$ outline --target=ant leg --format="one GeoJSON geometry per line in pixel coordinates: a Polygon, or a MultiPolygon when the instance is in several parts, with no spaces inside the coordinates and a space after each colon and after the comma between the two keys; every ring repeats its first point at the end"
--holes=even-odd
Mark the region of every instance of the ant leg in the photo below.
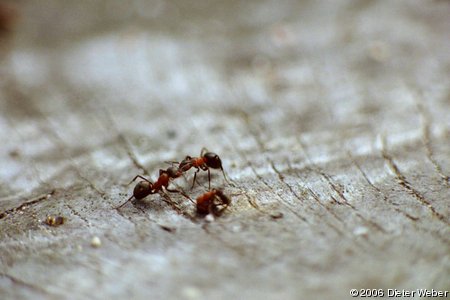
{"type": "Polygon", "coordinates": [[[211,181],[210,169],[208,167],[208,178],[209,186],[209,190],[211,190],[210,180],[211,181]]]}
{"type": "Polygon", "coordinates": [[[190,201],[194,203],[194,202],[185,192],[175,189],[170,189],[166,188],[166,191],[174,193],[178,193],[182,195],[186,198],[190,200],[190,201]]]}
{"type": "Polygon", "coordinates": [[[208,213],[214,216],[216,216],[216,212],[215,212],[213,203],[210,203],[208,206],[208,213]]]}
{"type": "Polygon", "coordinates": [[[194,185],[195,185],[197,173],[201,170],[197,167],[197,169],[195,173],[194,172],[194,176],[193,183],[191,189],[193,189],[194,185]]]}
{"type": "Polygon", "coordinates": [[[125,205],[127,203],[132,200],[134,196],[131,196],[128,200],[119,206],[115,207],[115,209],[119,209],[125,205]]]}
{"type": "Polygon", "coordinates": [[[137,178],[143,179],[143,180],[152,184],[153,184],[151,181],[140,175],[136,175],[128,184],[128,185],[135,181],[137,178]]]}

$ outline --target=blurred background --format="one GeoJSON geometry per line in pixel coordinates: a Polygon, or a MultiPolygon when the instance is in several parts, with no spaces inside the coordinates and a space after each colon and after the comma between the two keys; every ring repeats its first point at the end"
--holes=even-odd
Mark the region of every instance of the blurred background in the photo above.
{"type": "MultiPolygon", "coordinates": [[[[441,0],[407,1],[340,0],[336,1],[165,1],[161,0],[95,1],[19,0],[0,2],[0,209],[12,212],[0,222],[2,238],[2,290],[8,297],[39,295],[56,297],[64,288],[81,297],[89,295],[94,282],[104,289],[104,295],[129,295],[131,288],[146,284],[158,286],[151,292],[136,292],[135,297],[151,296],[167,298],[235,297],[237,289],[249,298],[286,298],[345,297],[349,287],[416,287],[419,282],[431,287],[449,274],[449,216],[448,193],[450,117],[450,2],[441,0]],[[205,242],[196,234],[204,228],[170,211],[135,211],[131,205],[123,218],[111,208],[129,195],[131,187],[125,184],[138,173],[154,179],[165,161],[181,160],[186,155],[198,155],[203,146],[219,154],[235,187],[226,187],[219,175],[213,175],[213,182],[237,195],[234,210],[211,232],[222,238],[205,242]],[[87,244],[94,233],[110,243],[105,261],[88,252],[83,254],[76,247],[87,244]],[[69,226],[50,235],[39,222],[50,212],[69,216],[69,226]],[[154,223],[181,228],[175,235],[181,250],[156,255],[176,243],[155,230],[154,223]],[[15,215],[11,209],[50,192],[57,201],[41,201],[22,216],[15,215]],[[55,262],[41,257],[48,246],[60,261],[54,275],[38,276],[39,269],[55,262]],[[262,219],[254,205],[284,215],[276,229],[272,218],[262,219]],[[29,292],[5,292],[22,280],[32,285],[29,292]],[[424,202],[397,184],[405,179],[424,198],[424,202]],[[429,261],[419,263],[416,274],[410,273],[410,263],[426,253],[429,261]],[[324,209],[337,221],[338,235],[323,218],[324,209]],[[212,272],[230,283],[219,288],[208,275],[212,272]],[[351,202],[349,211],[333,204],[343,200],[351,202]],[[143,265],[142,254],[150,268],[134,273],[134,268],[143,265]],[[94,262],[100,266],[94,270],[76,264],[94,262]],[[233,279],[243,265],[258,273],[245,272],[233,279]],[[171,262],[179,256],[186,261],[182,267],[171,262]],[[368,249],[350,250],[361,241],[368,249]],[[186,281],[192,284],[178,290],[173,287],[186,281]],[[191,259],[203,252],[205,262],[191,259]],[[73,253],[74,261],[65,260],[65,253],[73,253]],[[224,261],[213,260],[219,251],[224,261]],[[204,285],[195,285],[194,280],[204,280],[204,285]],[[247,234],[239,235],[240,228],[246,228],[247,234]],[[57,277],[72,268],[68,276],[57,277]],[[165,278],[162,285],[156,273],[165,278]],[[412,248],[409,257],[403,250],[412,248]]],[[[192,206],[173,195],[182,210],[193,216],[192,206]]],[[[200,177],[202,184],[193,192],[195,196],[206,190],[205,177],[200,177]]]]}
{"type": "MultiPolygon", "coordinates": [[[[1,104],[2,120],[0,128],[4,142],[4,154],[20,149],[37,155],[50,150],[43,145],[33,150],[37,144],[55,144],[55,136],[71,158],[82,152],[110,143],[121,133],[144,154],[160,150],[164,158],[173,158],[181,148],[187,153],[197,153],[202,146],[225,148],[231,141],[242,144],[248,133],[235,131],[245,115],[252,116],[254,125],[264,129],[262,139],[320,132],[355,131],[371,136],[382,133],[405,134],[419,128],[420,114],[416,114],[417,106],[423,106],[448,127],[449,19],[449,5],[447,1],[403,1],[388,4],[375,1],[337,1],[319,4],[314,1],[144,1],[3,1],[1,5],[1,104]],[[405,119],[405,110],[414,115],[405,119]],[[220,135],[228,136],[225,145],[220,135]],[[436,100],[430,105],[425,104],[431,99],[436,100]]],[[[18,179],[31,170],[21,169],[10,162],[8,168],[2,168],[8,188],[15,190],[37,187],[18,179]]],[[[107,160],[104,152],[96,160],[107,160]]]]}

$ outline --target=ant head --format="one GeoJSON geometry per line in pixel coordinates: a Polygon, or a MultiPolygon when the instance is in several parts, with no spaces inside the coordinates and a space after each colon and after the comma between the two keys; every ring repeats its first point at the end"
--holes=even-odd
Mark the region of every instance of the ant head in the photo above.
{"type": "Polygon", "coordinates": [[[150,192],[152,188],[152,187],[151,183],[144,181],[140,181],[135,187],[133,191],[133,196],[137,199],[142,199],[146,197],[150,192]]]}
{"type": "Polygon", "coordinates": [[[227,196],[220,190],[216,189],[210,190],[216,193],[215,194],[212,205],[211,206],[211,212],[216,216],[220,216],[224,211],[230,204],[231,203],[231,199],[227,196]]]}
{"type": "Polygon", "coordinates": [[[217,154],[210,152],[206,152],[203,157],[205,158],[207,166],[214,169],[222,169],[222,163],[220,158],[217,154]]]}
{"type": "Polygon", "coordinates": [[[220,199],[223,205],[229,205],[231,203],[231,199],[227,196],[220,190],[215,189],[216,194],[220,199]]]}

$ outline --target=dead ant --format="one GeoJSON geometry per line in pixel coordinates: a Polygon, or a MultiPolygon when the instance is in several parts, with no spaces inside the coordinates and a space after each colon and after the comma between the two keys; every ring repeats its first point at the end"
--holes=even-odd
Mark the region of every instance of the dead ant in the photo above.
{"type": "Polygon", "coordinates": [[[47,216],[46,221],[45,219],[44,223],[50,226],[58,226],[64,224],[65,220],[65,218],[61,216],[47,216]]]}
{"type": "Polygon", "coordinates": [[[194,176],[193,183],[191,189],[194,187],[196,180],[196,176],[200,169],[204,171],[208,171],[209,190],[211,188],[210,184],[211,178],[210,172],[210,168],[215,169],[220,169],[222,172],[226,182],[229,183],[224,171],[220,157],[216,154],[212,152],[207,152],[206,148],[202,148],[201,152],[200,157],[196,157],[186,156],[186,158],[179,163],[178,170],[183,173],[187,171],[192,168],[196,168],[194,176]]]}
{"type": "Polygon", "coordinates": [[[224,210],[230,205],[231,199],[227,196],[220,190],[216,189],[213,189],[196,198],[196,202],[197,212],[200,214],[206,214],[210,213],[216,216],[221,215],[224,210]]]}
{"type": "Polygon", "coordinates": [[[138,200],[142,199],[146,197],[151,194],[154,194],[164,189],[169,192],[179,193],[187,198],[192,201],[190,197],[183,192],[175,189],[169,189],[168,186],[171,180],[179,177],[183,175],[181,171],[174,167],[170,167],[166,170],[160,169],[159,172],[159,176],[156,182],[153,183],[144,177],[140,175],[136,175],[130,183],[134,181],[138,178],[143,179],[143,180],[137,183],[133,191],[133,195],[125,202],[115,209],[119,209],[134,198],[138,200]]]}

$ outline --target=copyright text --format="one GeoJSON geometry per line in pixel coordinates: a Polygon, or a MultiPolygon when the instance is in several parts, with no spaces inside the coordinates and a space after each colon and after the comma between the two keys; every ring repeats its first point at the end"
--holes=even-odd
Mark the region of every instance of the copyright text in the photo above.
{"type": "Polygon", "coordinates": [[[353,297],[386,297],[390,298],[413,297],[438,297],[445,298],[449,297],[449,291],[445,290],[425,289],[406,290],[404,289],[351,289],[349,294],[353,297]]]}

